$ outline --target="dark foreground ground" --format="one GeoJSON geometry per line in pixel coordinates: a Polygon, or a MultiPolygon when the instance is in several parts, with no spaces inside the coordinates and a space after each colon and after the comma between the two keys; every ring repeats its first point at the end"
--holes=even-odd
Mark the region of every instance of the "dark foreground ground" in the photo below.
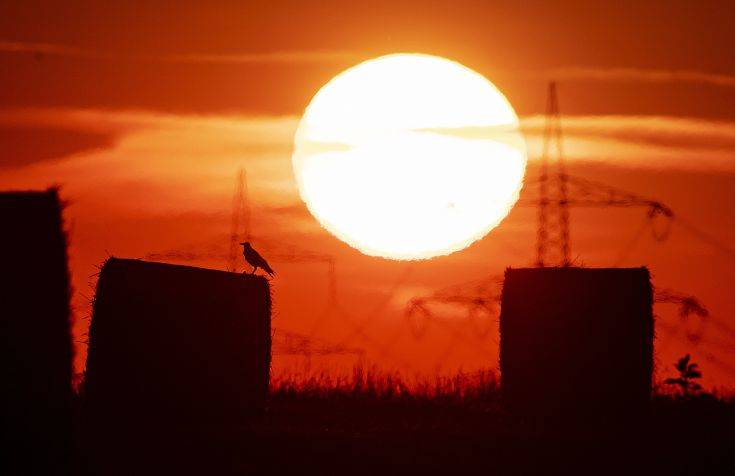
{"type": "Polygon", "coordinates": [[[422,392],[402,393],[394,387],[349,386],[337,389],[303,385],[298,388],[285,384],[273,389],[266,411],[237,423],[194,428],[182,421],[165,425],[139,425],[133,434],[111,430],[103,437],[90,438],[80,423],[76,474],[496,474],[735,474],[735,401],[705,395],[686,399],[670,396],[656,396],[647,415],[606,420],[588,417],[578,421],[524,420],[506,415],[499,403],[498,392],[491,386],[466,392],[458,388],[426,389],[422,392]]]}

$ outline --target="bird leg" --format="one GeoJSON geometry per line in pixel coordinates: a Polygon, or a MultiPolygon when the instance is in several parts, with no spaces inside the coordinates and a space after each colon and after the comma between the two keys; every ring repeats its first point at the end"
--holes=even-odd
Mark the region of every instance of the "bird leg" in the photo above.
{"type": "Polygon", "coordinates": [[[253,269],[251,273],[249,274],[254,275],[256,271],[258,268],[258,266],[253,266],[253,269]]]}

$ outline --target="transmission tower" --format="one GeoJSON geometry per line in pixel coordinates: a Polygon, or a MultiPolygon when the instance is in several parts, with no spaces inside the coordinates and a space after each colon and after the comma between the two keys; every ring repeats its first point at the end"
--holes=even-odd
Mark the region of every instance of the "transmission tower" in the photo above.
{"type": "Polygon", "coordinates": [[[485,338],[490,329],[481,327],[480,321],[490,321],[496,319],[499,310],[500,300],[500,290],[503,276],[492,276],[481,280],[454,285],[427,295],[414,297],[407,302],[404,313],[411,331],[415,338],[421,338],[427,329],[428,321],[439,323],[439,314],[435,311],[441,308],[451,311],[455,311],[459,308],[465,308],[465,321],[475,326],[471,329],[479,339],[485,338]]]}
{"type": "Polygon", "coordinates": [[[567,189],[568,177],[565,169],[562,142],[562,129],[555,81],[549,84],[545,127],[539,184],[537,247],[537,254],[536,263],[537,267],[554,266],[569,266],[571,263],[570,254],[568,193],[567,189]],[[550,170],[552,160],[556,169],[550,170]]]}
{"type": "MultiPolygon", "coordinates": [[[[564,162],[561,121],[556,85],[553,81],[549,86],[540,175],[536,180],[527,181],[526,191],[535,189],[530,185],[537,185],[538,197],[523,197],[516,205],[537,208],[538,220],[536,266],[571,266],[570,224],[569,207],[604,208],[642,208],[646,210],[644,225],[636,235],[635,240],[649,227],[653,238],[660,242],[667,239],[675,220],[695,237],[731,257],[735,257],[735,250],[726,243],[709,233],[684,220],[664,203],[598,182],[567,174],[564,162]]],[[[440,306],[464,307],[468,322],[476,320],[479,315],[494,315],[497,309],[501,277],[497,277],[496,287],[492,289],[493,278],[473,284],[454,286],[428,295],[415,297],[408,302],[404,312],[415,338],[419,338],[425,333],[428,322],[440,323],[437,312],[440,306]]],[[[724,322],[711,319],[707,309],[696,297],[668,289],[655,291],[654,302],[677,305],[681,325],[668,325],[675,331],[688,321],[685,333],[686,340],[695,345],[702,341],[707,323],[718,326],[728,337],[721,349],[735,353],[731,338],[735,338],[735,328],[724,322]]],[[[705,354],[708,360],[726,368],[728,372],[735,375],[735,367],[718,360],[711,354],[705,354]]],[[[659,319],[656,325],[666,330],[667,323],[659,319]]]]}
{"type": "Polygon", "coordinates": [[[237,268],[239,253],[239,243],[242,241],[251,241],[250,223],[251,213],[248,198],[247,176],[245,170],[241,168],[237,174],[235,190],[233,195],[229,250],[227,264],[227,269],[232,272],[236,272],[237,268]]]}
{"type": "Polygon", "coordinates": [[[660,242],[667,238],[674,215],[673,211],[663,203],[600,183],[569,175],[566,171],[562,142],[562,130],[556,83],[552,81],[549,85],[540,175],[537,180],[539,197],[535,200],[521,199],[517,205],[537,207],[538,221],[536,255],[536,267],[555,266],[567,267],[571,265],[570,224],[570,207],[647,207],[647,221],[650,225],[655,239],[660,242]],[[657,218],[665,219],[664,230],[656,230],[653,225],[657,218]]]}

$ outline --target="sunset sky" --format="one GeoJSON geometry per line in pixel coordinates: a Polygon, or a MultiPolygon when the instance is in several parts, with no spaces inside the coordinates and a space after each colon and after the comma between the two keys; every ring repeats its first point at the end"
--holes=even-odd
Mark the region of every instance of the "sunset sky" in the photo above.
{"type": "MultiPolygon", "coordinates": [[[[110,255],[226,269],[233,200],[238,169],[246,169],[253,244],[279,273],[273,284],[275,338],[297,332],[325,348],[364,351],[364,361],[411,375],[497,367],[497,314],[470,318],[462,307],[438,306],[433,319],[405,317],[408,300],[447,288],[456,293],[495,289],[505,267],[533,265],[537,214],[533,208],[516,206],[498,228],[462,252],[425,261],[394,261],[363,255],[322,229],[300,200],[291,164],[294,136],[302,113],[318,89],[343,70],[370,58],[397,52],[419,52],[450,58],[484,75],[504,93],[518,115],[529,153],[527,181],[537,176],[547,81],[558,80],[569,173],[665,203],[676,213],[668,240],[655,241],[646,222],[646,209],[571,209],[572,259],[582,266],[649,266],[655,287],[698,297],[712,314],[703,322],[680,319],[676,305],[657,303],[657,379],[670,376],[674,360],[688,351],[702,365],[705,385],[735,388],[735,301],[730,284],[735,277],[735,70],[735,31],[728,2],[479,2],[176,2],[126,2],[2,2],[0,15],[0,189],[36,189],[60,184],[67,207],[77,340],[84,341],[97,267],[110,255]],[[330,297],[329,258],[334,262],[336,293],[330,297]]],[[[343,368],[357,362],[356,354],[311,358],[312,368],[343,368]]],[[[273,369],[283,373],[306,365],[303,359],[281,356],[277,344],[273,369]]],[[[83,369],[85,352],[80,344],[76,367],[83,369]]],[[[522,191],[521,197],[534,198],[534,189],[522,191]]]]}

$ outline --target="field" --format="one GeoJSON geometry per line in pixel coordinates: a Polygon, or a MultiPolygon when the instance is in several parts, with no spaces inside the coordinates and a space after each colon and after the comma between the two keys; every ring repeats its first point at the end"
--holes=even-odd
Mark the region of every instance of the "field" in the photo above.
{"type": "MultiPolygon", "coordinates": [[[[21,422],[8,434],[7,459],[24,465],[18,474],[134,475],[359,474],[621,474],[735,474],[735,401],[732,397],[701,392],[694,381],[701,376],[688,357],[682,359],[679,383],[658,386],[645,412],[616,393],[637,367],[621,365],[606,352],[583,372],[555,371],[560,364],[548,365],[542,382],[525,376],[521,381],[534,384],[531,400],[567,407],[565,412],[510,414],[497,376],[491,370],[425,379],[358,366],[351,375],[339,377],[329,374],[270,375],[270,289],[264,278],[182,266],[110,258],[102,269],[94,304],[87,375],[72,398],[70,384],[71,353],[68,329],[68,288],[65,247],[57,199],[52,192],[46,228],[31,235],[54,243],[34,245],[50,255],[39,254],[48,270],[43,284],[34,273],[20,258],[9,261],[12,268],[25,271],[25,281],[36,280],[37,289],[20,283],[6,315],[7,339],[5,411],[21,422]],[[53,382],[29,397],[18,390],[41,388],[24,382],[53,382]],[[37,333],[38,315],[48,320],[48,333],[37,333]],[[604,401],[602,411],[579,412],[580,407],[592,408],[604,401]],[[54,299],[34,300],[33,288],[54,299]],[[32,361],[35,372],[23,366],[32,361]],[[585,380],[595,368],[594,380],[585,380]],[[19,319],[25,312],[34,319],[19,319]],[[28,312],[27,302],[37,307],[28,312]]],[[[7,234],[12,250],[31,243],[27,237],[7,234]]],[[[640,301],[650,313],[650,293],[640,301]]],[[[515,347],[520,353],[529,346],[520,339],[515,347]]],[[[644,365],[642,373],[647,385],[651,370],[644,365]]],[[[549,364],[548,352],[535,358],[549,364]]],[[[650,332],[637,333],[650,343],[650,332]]]]}
{"type": "MultiPolygon", "coordinates": [[[[185,423],[160,431],[141,427],[140,438],[119,451],[120,458],[108,462],[103,473],[89,467],[90,455],[85,454],[84,425],[79,426],[79,474],[295,474],[373,474],[378,473],[431,474],[469,474],[481,471],[496,474],[619,474],[623,473],[674,474],[731,474],[735,467],[735,400],[707,394],[686,398],[667,393],[657,393],[646,416],[633,419],[571,421],[521,420],[508,415],[501,407],[499,388],[491,372],[407,383],[401,376],[356,369],[352,377],[336,381],[323,374],[305,380],[273,379],[268,404],[262,412],[228,426],[192,427],[185,423]]],[[[79,413],[83,416],[84,396],[78,397],[79,413]]]]}

